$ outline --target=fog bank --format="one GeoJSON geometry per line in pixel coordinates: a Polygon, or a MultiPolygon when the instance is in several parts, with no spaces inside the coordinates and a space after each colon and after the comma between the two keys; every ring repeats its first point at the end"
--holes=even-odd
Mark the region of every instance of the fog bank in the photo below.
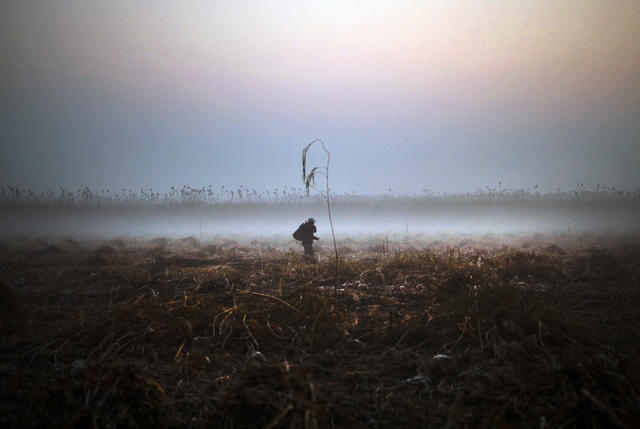
{"type": "MultiPolygon", "coordinates": [[[[73,207],[3,207],[0,211],[0,236],[96,237],[113,236],[178,238],[192,236],[204,239],[212,236],[242,234],[255,235],[291,234],[302,221],[314,216],[320,238],[329,238],[331,233],[327,210],[320,200],[308,204],[296,203],[285,204],[222,204],[209,206],[73,207]]],[[[436,233],[501,233],[600,232],[631,233],[639,231],[640,204],[634,200],[614,202],[600,201],[557,201],[553,202],[517,201],[513,202],[467,201],[430,202],[393,200],[387,201],[379,199],[356,204],[340,203],[334,205],[332,215],[336,234],[436,233]]]]}

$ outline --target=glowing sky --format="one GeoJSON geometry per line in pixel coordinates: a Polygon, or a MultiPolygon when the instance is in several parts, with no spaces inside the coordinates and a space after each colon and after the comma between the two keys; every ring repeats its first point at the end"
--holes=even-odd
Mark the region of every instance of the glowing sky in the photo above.
{"type": "Polygon", "coordinates": [[[333,155],[332,188],[337,191],[382,192],[388,189],[466,191],[485,186],[573,188],[577,182],[633,189],[640,187],[640,6],[639,1],[386,1],[186,1],[7,1],[0,3],[0,93],[2,109],[0,183],[45,188],[90,186],[109,189],[211,184],[271,189],[277,186],[299,186],[301,147],[315,138],[323,138],[333,155]]]}

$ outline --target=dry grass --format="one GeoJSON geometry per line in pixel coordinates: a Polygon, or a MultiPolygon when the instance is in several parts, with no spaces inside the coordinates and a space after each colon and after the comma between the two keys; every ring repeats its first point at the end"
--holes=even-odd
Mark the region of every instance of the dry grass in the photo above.
{"type": "Polygon", "coordinates": [[[194,239],[134,243],[121,240],[101,243],[11,241],[0,246],[2,282],[0,423],[6,427],[61,426],[147,427],[152,426],[231,427],[637,427],[640,423],[637,353],[640,341],[638,300],[640,247],[635,239],[601,248],[591,247],[602,239],[530,237],[516,246],[500,247],[503,243],[487,237],[466,240],[392,243],[344,239],[339,245],[349,249],[340,264],[339,287],[334,287],[334,266],[326,255],[318,265],[308,265],[284,244],[259,239],[251,243],[223,242],[201,244],[194,239]]]}

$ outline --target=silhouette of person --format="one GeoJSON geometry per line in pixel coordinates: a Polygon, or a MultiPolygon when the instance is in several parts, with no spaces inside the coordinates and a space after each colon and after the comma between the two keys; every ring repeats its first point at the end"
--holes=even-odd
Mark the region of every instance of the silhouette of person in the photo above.
{"type": "Polygon", "coordinates": [[[306,222],[302,223],[298,228],[293,234],[293,236],[296,240],[301,241],[304,248],[305,254],[305,258],[311,261],[315,261],[315,256],[314,251],[312,245],[314,240],[318,240],[320,239],[313,234],[317,231],[315,224],[315,220],[313,218],[309,218],[306,222]]]}

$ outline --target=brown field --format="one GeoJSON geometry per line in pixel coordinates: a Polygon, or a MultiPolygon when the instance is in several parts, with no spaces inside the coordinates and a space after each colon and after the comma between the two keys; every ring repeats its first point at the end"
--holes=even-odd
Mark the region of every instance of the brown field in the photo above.
{"type": "Polygon", "coordinates": [[[246,238],[209,240],[125,239],[90,241],[6,238],[0,242],[0,424],[4,427],[306,427],[640,427],[640,366],[635,358],[640,350],[640,238],[636,236],[557,235],[479,236],[353,237],[338,242],[341,257],[337,277],[331,247],[323,241],[319,264],[304,264],[299,246],[286,238],[246,238]]]}

